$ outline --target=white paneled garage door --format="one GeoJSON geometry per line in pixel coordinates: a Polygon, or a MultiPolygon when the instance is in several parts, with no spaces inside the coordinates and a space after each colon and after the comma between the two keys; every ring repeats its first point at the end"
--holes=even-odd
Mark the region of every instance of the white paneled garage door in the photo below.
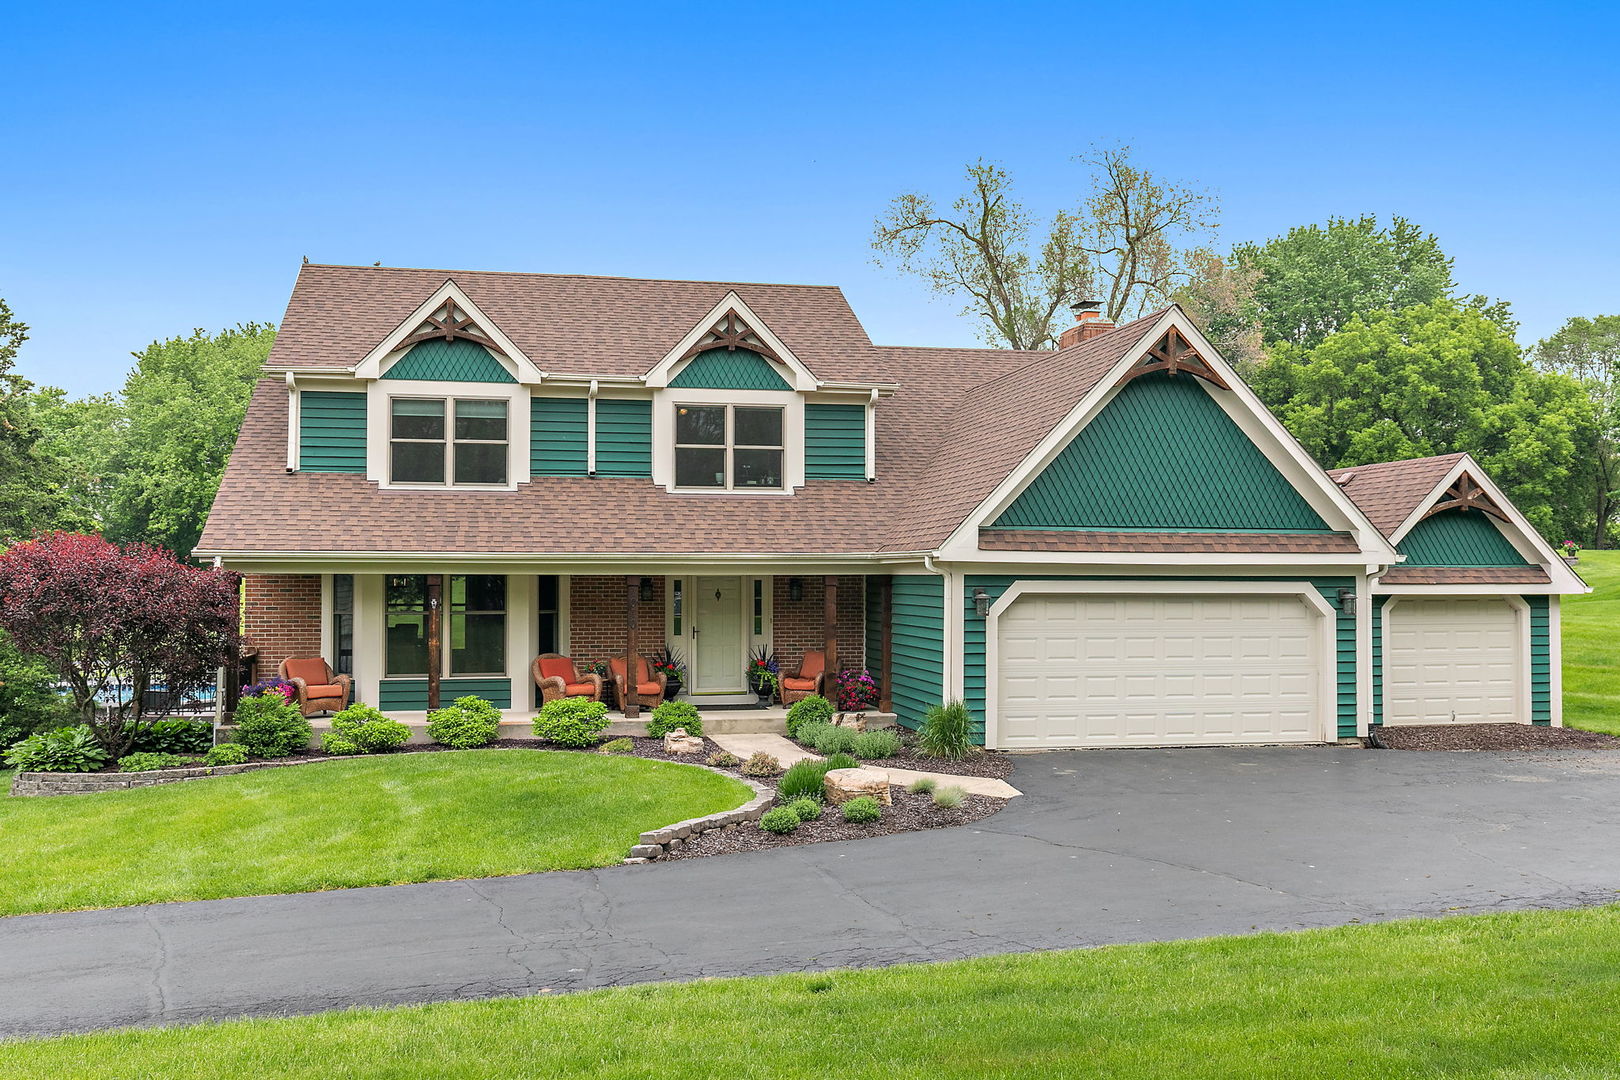
{"type": "Polygon", "coordinates": [[[1322,737],[1322,675],[1321,616],[1296,595],[1021,595],[998,617],[996,671],[989,672],[990,692],[997,694],[996,745],[1003,748],[1176,746],[1320,741],[1322,737]]]}
{"type": "Polygon", "coordinates": [[[1391,601],[1384,614],[1386,637],[1383,661],[1384,724],[1433,724],[1457,722],[1528,722],[1521,709],[1525,664],[1521,653],[1519,614],[1505,599],[1409,599],[1404,597],[1391,601]]]}

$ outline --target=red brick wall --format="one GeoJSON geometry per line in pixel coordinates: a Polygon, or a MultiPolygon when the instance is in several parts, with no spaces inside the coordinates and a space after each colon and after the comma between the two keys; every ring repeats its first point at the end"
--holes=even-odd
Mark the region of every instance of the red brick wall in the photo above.
{"type": "MultiPolygon", "coordinates": [[[[625,576],[595,576],[573,575],[569,585],[570,656],[580,666],[624,654],[627,642],[626,598],[627,584],[625,576]]],[[[656,654],[665,647],[665,579],[661,576],[653,576],[653,600],[638,603],[637,638],[640,651],[647,655],[656,654]]]]}
{"type": "Polygon", "coordinates": [[[257,574],[244,574],[244,649],[258,649],[257,673],[260,679],[274,676],[281,661],[290,657],[311,657],[321,655],[321,579],[319,575],[257,574]]]}
{"type": "MultiPolygon", "coordinates": [[[[802,597],[797,603],[791,599],[791,576],[777,575],[774,580],[773,605],[773,647],[784,670],[794,670],[806,650],[824,648],[824,575],[801,575],[802,597]]],[[[864,578],[859,576],[840,576],[837,587],[837,661],[840,669],[860,667],[864,662],[864,578]]]]}

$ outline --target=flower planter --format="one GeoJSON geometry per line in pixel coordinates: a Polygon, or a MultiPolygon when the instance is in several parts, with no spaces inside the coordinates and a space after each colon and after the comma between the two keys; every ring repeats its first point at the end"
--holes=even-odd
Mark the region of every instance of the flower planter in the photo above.
{"type": "Polygon", "coordinates": [[[1579,563],[1579,556],[1562,556],[1563,561],[1569,566],[1574,567],[1579,563]]]}

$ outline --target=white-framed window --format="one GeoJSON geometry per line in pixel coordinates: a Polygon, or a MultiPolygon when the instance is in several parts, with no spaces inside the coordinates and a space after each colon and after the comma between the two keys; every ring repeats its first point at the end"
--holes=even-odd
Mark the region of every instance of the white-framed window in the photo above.
{"type": "Polygon", "coordinates": [[[674,408],[674,448],[675,488],[691,490],[782,490],[784,486],[784,408],[772,406],[705,404],[677,404],[674,408]]]}
{"type": "MultiPolygon", "coordinates": [[[[443,575],[445,599],[442,621],[441,676],[506,675],[507,578],[503,575],[443,575]]],[[[428,579],[426,574],[389,575],[385,580],[385,636],[384,673],[386,677],[426,676],[429,668],[428,629],[429,618],[428,579]]]]}
{"type": "Polygon", "coordinates": [[[389,461],[389,483],[406,484],[469,486],[504,486],[508,478],[508,400],[487,398],[398,396],[390,398],[389,461]]]}

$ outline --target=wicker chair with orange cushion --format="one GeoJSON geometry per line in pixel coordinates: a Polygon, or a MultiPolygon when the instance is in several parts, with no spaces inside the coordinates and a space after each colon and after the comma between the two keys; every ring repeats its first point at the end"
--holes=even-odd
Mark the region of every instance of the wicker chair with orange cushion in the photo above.
{"type": "Polygon", "coordinates": [[[822,694],[825,677],[825,654],[819,650],[807,650],[797,672],[793,674],[784,674],[781,678],[781,697],[783,705],[790,705],[809,696],[822,694]]]}
{"type": "Polygon", "coordinates": [[[282,661],[279,667],[279,678],[293,683],[297,691],[297,705],[304,717],[320,712],[340,712],[350,704],[352,693],[352,678],[345,674],[333,674],[328,664],[322,657],[309,658],[290,658],[282,661]]]}
{"type": "Polygon", "coordinates": [[[604,679],[595,672],[580,674],[571,659],[555,653],[546,653],[539,656],[532,663],[532,674],[536,686],[541,692],[542,704],[567,697],[582,697],[594,701],[601,701],[604,679]]]}
{"type": "MultiPolygon", "coordinates": [[[[636,660],[636,683],[634,687],[634,701],[638,706],[647,707],[656,706],[662,702],[668,678],[663,672],[655,671],[646,657],[637,655],[636,660]]],[[[626,692],[631,689],[627,684],[627,665],[625,656],[617,656],[609,662],[619,705],[622,710],[631,699],[626,692]]]]}

